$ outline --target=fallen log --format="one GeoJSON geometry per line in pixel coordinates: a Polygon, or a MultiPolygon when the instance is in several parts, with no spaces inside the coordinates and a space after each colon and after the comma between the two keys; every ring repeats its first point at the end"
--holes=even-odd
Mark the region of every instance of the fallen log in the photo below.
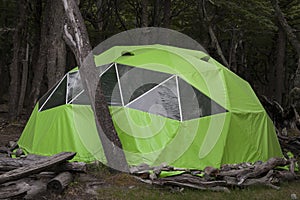
{"type": "Polygon", "coordinates": [[[81,172],[86,173],[87,171],[87,167],[86,163],[82,162],[65,162],[63,163],[58,166],[56,171],[59,171],[59,169],[62,171],[68,171],[77,172],[81,172]]]}
{"type": "Polygon", "coordinates": [[[272,158],[265,162],[260,165],[255,166],[255,167],[252,171],[248,172],[242,173],[242,175],[238,176],[237,177],[239,181],[239,184],[242,184],[245,180],[249,178],[258,177],[263,174],[268,172],[274,168],[278,166],[284,166],[290,163],[289,162],[289,161],[283,158],[272,158]]]}
{"type": "Polygon", "coordinates": [[[73,178],[71,173],[69,172],[62,172],[54,178],[49,181],[47,185],[47,190],[52,191],[50,192],[60,193],[72,182],[73,178]]]}
{"type": "Polygon", "coordinates": [[[76,154],[77,153],[68,152],[64,152],[39,160],[41,161],[34,162],[31,164],[27,166],[21,167],[10,171],[0,175],[0,184],[10,181],[15,180],[34,174],[38,173],[53,167],[67,160],[69,160],[73,158],[76,154]]]}
{"type": "Polygon", "coordinates": [[[22,181],[23,182],[9,182],[11,183],[4,184],[0,186],[0,199],[4,199],[20,198],[25,196],[30,189],[30,187],[26,182],[22,181]]]}
{"type": "Polygon", "coordinates": [[[199,186],[200,187],[206,187],[204,188],[219,186],[224,186],[226,185],[226,181],[222,180],[210,181],[205,181],[207,180],[200,178],[202,177],[195,176],[188,174],[183,174],[179,176],[166,177],[164,178],[159,178],[153,181],[153,183],[158,184],[164,185],[166,183],[171,181],[179,183],[187,183],[199,186]]]}
{"type": "Polygon", "coordinates": [[[277,179],[275,179],[275,175],[273,170],[270,170],[267,175],[263,177],[259,178],[251,179],[247,179],[242,182],[238,181],[240,180],[234,177],[225,176],[224,179],[228,185],[237,186],[243,186],[260,185],[265,185],[277,190],[281,188],[279,187],[274,185],[274,183],[278,183],[280,181],[277,179]]]}
{"type": "Polygon", "coordinates": [[[267,162],[258,161],[252,164],[252,163],[227,164],[218,169],[211,167],[207,167],[203,170],[197,170],[181,169],[182,173],[173,176],[165,177],[160,177],[160,173],[163,171],[171,171],[176,168],[168,166],[164,164],[157,167],[141,166],[137,166],[132,170],[134,175],[138,176],[137,179],[146,183],[158,185],[169,185],[174,186],[189,187],[204,190],[220,191],[227,192],[228,188],[226,187],[239,186],[264,185],[277,190],[280,188],[276,185],[282,180],[294,180],[300,178],[294,173],[295,163],[295,159],[291,159],[287,160],[283,158],[270,158],[267,162]],[[281,171],[276,169],[276,167],[289,165],[290,165],[290,170],[281,171]],[[148,167],[151,171],[147,170],[148,167]]]}
{"type": "MultiPolygon", "coordinates": [[[[26,156],[28,157],[22,158],[16,158],[4,157],[0,157],[0,171],[8,171],[16,169],[22,167],[27,166],[46,158],[50,158],[45,156],[31,155],[26,156]]],[[[84,174],[87,170],[87,168],[86,163],[80,162],[64,162],[56,166],[52,169],[49,169],[49,171],[57,171],[55,172],[65,171],[84,172],[84,174]]]]}
{"type": "MultiPolygon", "coordinates": [[[[162,183],[164,184],[162,185],[171,185],[187,187],[193,188],[201,190],[206,190],[222,192],[230,193],[230,190],[226,187],[221,186],[205,187],[200,186],[193,184],[188,183],[184,183],[173,181],[166,181],[162,183]]],[[[155,182],[152,183],[156,184],[155,182]]]]}
{"type": "Polygon", "coordinates": [[[242,173],[249,173],[253,170],[249,169],[231,169],[233,170],[224,171],[220,171],[218,175],[217,173],[217,176],[223,176],[221,177],[228,176],[233,176],[231,177],[241,176],[242,173]]]}

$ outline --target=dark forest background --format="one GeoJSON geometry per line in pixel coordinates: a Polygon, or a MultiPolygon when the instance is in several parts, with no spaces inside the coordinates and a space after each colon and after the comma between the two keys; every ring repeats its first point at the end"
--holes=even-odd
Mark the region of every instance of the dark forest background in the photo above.
{"type": "MultiPolygon", "coordinates": [[[[107,38],[122,31],[134,28],[151,26],[170,28],[186,34],[203,45],[210,55],[239,75],[250,82],[256,93],[275,100],[285,106],[299,100],[300,72],[300,0],[250,0],[244,1],[234,0],[123,0],[83,0],[77,1],[88,31],[91,45],[95,46],[107,38]]],[[[76,66],[76,61],[72,52],[67,46],[64,39],[63,28],[66,18],[61,0],[0,0],[0,112],[8,112],[11,119],[15,119],[24,114],[30,114],[34,105],[40,96],[45,92],[69,70],[76,66]]]]}

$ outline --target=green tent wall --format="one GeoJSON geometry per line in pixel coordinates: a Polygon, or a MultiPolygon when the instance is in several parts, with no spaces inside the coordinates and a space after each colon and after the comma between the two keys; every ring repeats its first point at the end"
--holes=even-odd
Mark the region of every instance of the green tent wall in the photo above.
{"type": "MultiPolygon", "coordinates": [[[[154,94],[154,89],[139,99],[135,103],[123,102],[118,105],[110,104],[110,109],[115,127],[121,140],[128,164],[133,165],[144,163],[152,165],[158,165],[164,162],[176,167],[202,169],[207,166],[219,167],[223,164],[246,162],[264,161],[271,157],[283,157],[272,122],[265,111],[249,84],[203,52],[162,45],[142,45],[140,46],[116,46],[95,57],[95,62],[103,74],[114,66],[116,71],[128,68],[144,69],[145,73],[154,74],[153,78],[157,81],[159,77],[167,76],[160,85],[164,87],[173,82],[175,97],[178,97],[179,115],[160,114],[159,111],[147,112],[143,106],[151,103],[151,97],[157,102],[157,99],[148,95],[154,94]],[[187,85],[202,95],[201,99],[208,99],[211,107],[210,114],[190,117],[192,111],[198,106],[188,101],[196,97],[184,95],[187,85]],[[130,51],[130,55],[125,53],[130,51]]],[[[35,107],[29,120],[18,142],[19,146],[28,152],[43,155],[51,155],[63,151],[73,151],[78,153],[73,160],[88,162],[96,160],[106,163],[106,160],[94,121],[94,114],[89,105],[66,101],[55,106],[43,110],[41,103],[46,107],[48,102],[61,98],[54,92],[52,96],[49,90],[46,100],[42,98],[35,107]]],[[[130,93],[130,85],[135,79],[124,79],[118,74],[117,81],[124,91],[117,90],[124,96],[122,101],[126,101],[126,87],[130,93]]],[[[56,87],[57,91],[61,87],[63,80],[56,87]]],[[[68,75],[78,71],[74,68],[68,75]]]]}

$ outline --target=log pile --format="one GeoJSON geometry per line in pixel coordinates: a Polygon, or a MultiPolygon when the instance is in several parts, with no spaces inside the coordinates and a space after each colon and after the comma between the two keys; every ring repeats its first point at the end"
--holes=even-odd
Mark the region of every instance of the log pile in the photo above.
{"type": "Polygon", "coordinates": [[[6,154],[0,154],[0,199],[22,198],[29,199],[35,198],[34,196],[41,193],[45,193],[47,191],[57,193],[61,193],[73,180],[73,174],[77,172],[86,172],[87,168],[85,163],[77,162],[66,162],[72,159],[76,153],[68,152],[64,152],[48,157],[44,156],[32,155],[22,156],[18,158],[13,158],[9,157],[10,149],[1,148],[6,154]]]}
{"type": "Polygon", "coordinates": [[[280,181],[289,180],[294,180],[299,178],[294,171],[294,159],[287,160],[283,158],[272,158],[265,162],[230,164],[224,165],[219,169],[211,167],[207,167],[203,170],[193,170],[170,167],[165,164],[163,164],[157,167],[150,167],[145,164],[133,167],[129,170],[136,178],[143,182],[156,185],[167,186],[188,187],[203,190],[230,192],[229,188],[236,187],[244,187],[254,185],[264,185],[278,190],[280,181]],[[177,172],[176,175],[172,176],[163,177],[161,172],[177,172]],[[278,167],[281,167],[289,165],[290,170],[279,170],[278,167]]]}

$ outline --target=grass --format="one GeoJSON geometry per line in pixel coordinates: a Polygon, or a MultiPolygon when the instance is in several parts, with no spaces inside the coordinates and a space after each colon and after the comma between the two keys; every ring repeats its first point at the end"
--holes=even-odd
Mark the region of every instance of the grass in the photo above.
{"type": "Polygon", "coordinates": [[[137,199],[154,200],[157,199],[164,200],[199,199],[203,200],[210,199],[220,199],[224,200],[241,199],[276,199],[280,200],[287,199],[291,199],[291,194],[295,194],[300,198],[300,182],[283,183],[279,191],[264,186],[260,186],[250,187],[242,189],[232,189],[230,193],[213,192],[209,191],[204,191],[189,189],[188,188],[181,191],[169,188],[165,188],[142,184],[132,184],[132,185],[125,183],[122,185],[117,185],[104,187],[98,190],[98,199],[122,199],[126,200],[137,199]]]}
{"type": "Polygon", "coordinates": [[[118,199],[131,200],[131,199],[154,200],[158,199],[161,200],[166,200],[199,199],[204,200],[209,199],[220,200],[245,199],[276,199],[280,200],[287,199],[291,199],[291,194],[296,194],[299,199],[300,195],[300,181],[289,182],[285,182],[280,185],[280,190],[275,190],[266,186],[257,186],[247,187],[242,189],[238,188],[231,188],[229,193],[205,191],[198,190],[186,188],[182,190],[180,188],[162,187],[142,183],[131,176],[127,174],[121,173],[111,173],[104,167],[100,167],[92,172],[106,183],[97,190],[98,194],[97,199],[112,199],[110,200],[118,199]]]}

